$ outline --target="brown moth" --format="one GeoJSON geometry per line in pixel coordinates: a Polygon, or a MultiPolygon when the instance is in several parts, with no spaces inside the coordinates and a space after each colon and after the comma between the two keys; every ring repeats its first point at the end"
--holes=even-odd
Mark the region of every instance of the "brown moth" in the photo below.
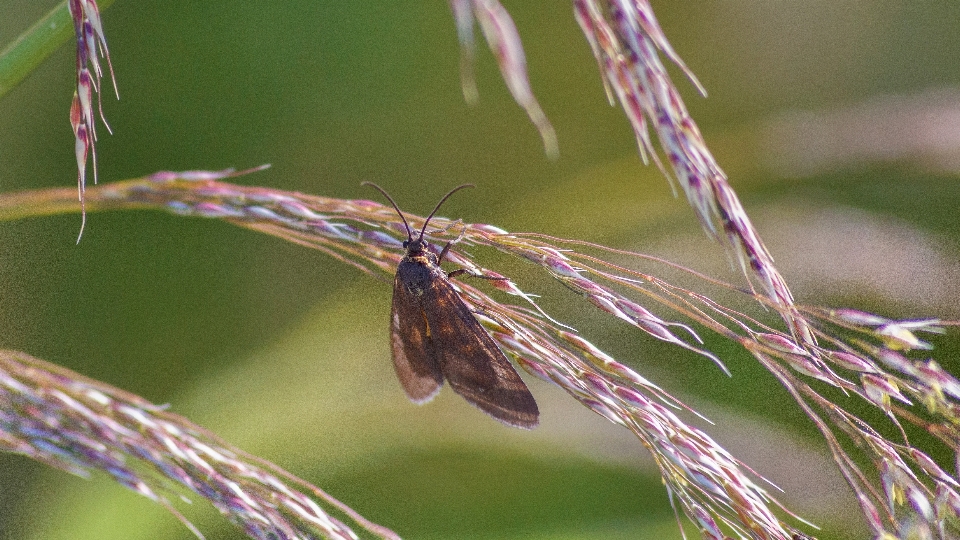
{"type": "Polygon", "coordinates": [[[448,274],[439,267],[451,244],[447,243],[438,255],[432,252],[423,237],[429,221],[447,198],[460,189],[473,186],[469,184],[458,186],[446,194],[427,218],[417,238],[413,238],[409,224],[390,195],[376,184],[364,182],[382,193],[394,207],[406,226],[409,238],[402,245],[407,251],[398,266],[394,286],[391,316],[391,350],[396,373],[409,399],[418,404],[427,403],[438,393],[444,381],[448,381],[453,390],[469,402],[497,420],[514,427],[531,429],[538,425],[539,410],[533,396],[517,372],[454,289],[448,279],[467,272],[461,269],[448,274]]]}

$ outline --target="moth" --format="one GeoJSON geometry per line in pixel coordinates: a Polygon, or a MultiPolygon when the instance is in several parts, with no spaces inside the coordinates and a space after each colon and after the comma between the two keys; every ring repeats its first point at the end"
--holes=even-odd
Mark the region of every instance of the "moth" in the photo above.
{"type": "Polygon", "coordinates": [[[439,392],[445,379],[457,394],[492,417],[508,425],[530,430],[538,424],[539,410],[533,396],[517,372],[450,283],[450,278],[467,272],[462,269],[447,273],[439,266],[452,244],[447,243],[437,256],[423,238],[428,224],[443,203],[455,192],[473,185],[467,184],[456,187],[445,195],[427,218],[417,238],[413,238],[410,226],[397,205],[387,192],[375,183],[363,182],[383,193],[406,225],[408,239],[402,243],[407,252],[398,265],[394,283],[390,325],[392,359],[397,376],[407,395],[415,404],[427,403],[439,392]]]}

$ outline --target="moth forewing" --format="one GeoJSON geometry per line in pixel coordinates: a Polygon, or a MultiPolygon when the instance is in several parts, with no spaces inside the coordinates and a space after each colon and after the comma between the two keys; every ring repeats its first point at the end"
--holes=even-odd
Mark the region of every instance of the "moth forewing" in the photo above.
{"type": "Polygon", "coordinates": [[[439,391],[443,383],[443,376],[435,356],[427,353],[427,345],[428,337],[422,311],[415,301],[405,297],[408,293],[398,276],[395,280],[391,317],[391,347],[394,366],[397,376],[407,395],[414,402],[420,404],[430,401],[439,391]]]}
{"type": "Polygon", "coordinates": [[[439,304],[449,307],[441,314],[427,314],[432,336],[438,353],[440,369],[453,390],[469,402],[493,417],[511,426],[530,429],[538,425],[539,409],[531,393],[515,369],[444,276],[444,281],[433,288],[439,304]]]}

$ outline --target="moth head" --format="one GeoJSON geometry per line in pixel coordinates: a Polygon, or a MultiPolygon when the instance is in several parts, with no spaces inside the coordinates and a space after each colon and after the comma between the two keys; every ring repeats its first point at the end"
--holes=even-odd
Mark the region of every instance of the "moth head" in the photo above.
{"type": "Polygon", "coordinates": [[[403,247],[407,250],[408,254],[419,254],[427,250],[427,246],[426,242],[422,238],[422,234],[421,237],[416,239],[412,239],[403,241],[403,247]]]}
{"type": "Polygon", "coordinates": [[[454,193],[462,189],[475,186],[472,184],[463,184],[452,189],[445,195],[441,199],[425,221],[416,239],[413,238],[411,229],[407,221],[398,206],[389,194],[382,188],[376,184],[371,182],[362,182],[362,185],[368,185],[375,188],[383,194],[392,205],[400,217],[404,224],[408,234],[408,238],[402,244],[409,254],[418,254],[427,251],[426,244],[423,238],[426,229],[431,219],[445,201],[454,193]]]}

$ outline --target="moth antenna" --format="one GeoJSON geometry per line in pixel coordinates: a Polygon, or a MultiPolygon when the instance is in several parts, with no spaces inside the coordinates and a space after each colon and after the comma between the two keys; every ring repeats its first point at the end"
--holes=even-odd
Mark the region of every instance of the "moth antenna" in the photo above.
{"type": "Polygon", "coordinates": [[[476,187],[472,184],[463,184],[454,188],[445,195],[438,203],[434,209],[430,214],[426,220],[420,232],[419,238],[422,239],[423,236],[429,222],[442,205],[451,195],[460,190],[465,188],[469,188],[476,187]]]}
{"type": "Polygon", "coordinates": [[[403,214],[400,210],[398,206],[389,194],[382,188],[373,182],[365,181],[360,184],[363,186],[370,186],[376,189],[383,194],[392,205],[402,220],[408,232],[408,241],[412,241],[412,235],[410,227],[403,214]]]}

